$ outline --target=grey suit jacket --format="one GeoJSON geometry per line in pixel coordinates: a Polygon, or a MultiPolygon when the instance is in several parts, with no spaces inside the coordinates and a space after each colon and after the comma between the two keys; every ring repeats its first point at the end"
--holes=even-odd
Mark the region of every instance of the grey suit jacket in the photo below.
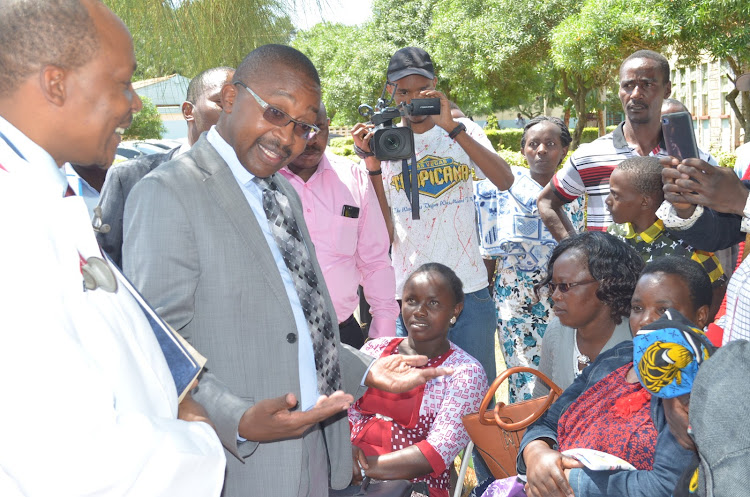
{"type": "Polygon", "coordinates": [[[119,163],[110,168],[107,174],[105,182],[102,188],[99,205],[102,210],[102,221],[110,226],[110,231],[106,233],[100,232],[96,234],[98,242],[107,253],[118,265],[122,267],[123,217],[126,199],[135,184],[147,174],[160,165],[172,159],[180,148],[178,147],[163,153],[146,155],[119,163]]]}
{"type": "MultiPolygon", "coordinates": [[[[299,489],[303,446],[300,438],[270,443],[237,442],[237,428],[242,414],[257,401],[292,392],[300,398],[297,330],[289,301],[274,259],[258,223],[232,172],[203,135],[190,151],[159,167],[137,183],[126,202],[123,255],[124,271],[154,308],[208,358],[208,369],[193,396],[207,408],[226,450],[239,458],[228,457],[224,496],[296,496],[299,489]]],[[[345,412],[323,423],[329,461],[331,486],[343,489],[351,479],[352,464],[348,422],[345,412]]],[[[339,349],[345,390],[358,397],[364,392],[360,382],[372,358],[340,344],[336,327],[336,339],[339,349]]],[[[286,180],[279,177],[279,188],[289,199],[311,255],[329,312],[335,314],[304,220],[298,196],[286,180]]]]}

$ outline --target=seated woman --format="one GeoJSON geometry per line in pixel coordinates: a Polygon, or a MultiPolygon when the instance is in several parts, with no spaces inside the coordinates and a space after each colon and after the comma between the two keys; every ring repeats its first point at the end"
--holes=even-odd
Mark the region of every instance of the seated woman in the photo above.
{"type": "MultiPolygon", "coordinates": [[[[563,389],[570,386],[583,369],[595,360],[600,353],[610,349],[619,343],[631,339],[627,317],[630,311],[630,301],[638,276],[644,264],[637,252],[625,243],[613,236],[602,232],[587,232],[568,237],[560,242],[554,249],[548,265],[547,275],[537,287],[537,294],[546,287],[553,302],[555,317],[549,323],[543,340],[539,370],[563,389]]],[[[548,388],[541,382],[537,382],[534,391],[534,397],[548,394],[548,388]]]]}
{"type": "MultiPolygon", "coordinates": [[[[683,447],[671,432],[665,416],[665,404],[641,385],[633,365],[634,349],[632,341],[627,341],[602,354],[587,368],[538,421],[531,426],[523,437],[518,460],[519,474],[526,474],[528,482],[524,491],[516,481],[509,479],[494,482],[482,496],[487,497],[501,497],[524,495],[531,497],[560,497],[574,495],[578,497],[669,497],[679,477],[691,460],[691,452],[683,447]],[[570,448],[587,448],[607,452],[628,461],[635,467],[636,471],[593,471],[582,467],[581,463],[560,453],[570,448]]],[[[630,324],[634,333],[657,319],[671,306],[701,328],[706,324],[712,293],[710,280],[698,263],[678,257],[664,257],[647,265],[635,289],[630,324]]]]}
{"type": "Polygon", "coordinates": [[[462,416],[477,411],[487,388],[487,378],[480,363],[447,339],[449,328],[455,322],[463,307],[462,283],[452,270],[442,264],[430,263],[420,267],[406,280],[403,293],[402,314],[408,333],[407,338],[381,338],[367,342],[361,350],[376,357],[398,354],[427,356],[429,360],[427,367],[440,366],[454,369],[453,375],[433,379],[423,386],[398,395],[370,389],[349,410],[354,461],[354,483],[360,478],[360,471],[364,470],[365,475],[379,480],[408,479],[426,481],[431,497],[447,497],[449,489],[449,470],[451,462],[470,440],[461,422],[462,416]]]}

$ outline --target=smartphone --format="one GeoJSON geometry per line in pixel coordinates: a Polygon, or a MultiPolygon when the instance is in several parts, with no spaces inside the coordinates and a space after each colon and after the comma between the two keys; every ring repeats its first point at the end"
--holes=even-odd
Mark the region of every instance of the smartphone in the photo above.
{"type": "Polygon", "coordinates": [[[692,117],[689,112],[682,111],[662,115],[662,130],[666,149],[668,154],[681,160],[689,158],[699,158],[698,150],[693,127],[692,117]]]}

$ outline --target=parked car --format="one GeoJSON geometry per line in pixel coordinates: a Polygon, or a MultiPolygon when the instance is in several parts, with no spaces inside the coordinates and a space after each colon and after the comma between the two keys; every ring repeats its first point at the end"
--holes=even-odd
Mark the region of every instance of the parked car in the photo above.
{"type": "Polygon", "coordinates": [[[183,143],[186,143],[186,138],[182,140],[166,139],[148,139],[143,141],[146,143],[152,145],[162,148],[167,151],[183,145],[183,143]]]}
{"type": "Polygon", "coordinates": [[[117,148],[116,154],[120,156],[125,158],[125,160],[129,160],[135,158],[145,155],[144,152],[133,146],[127,142],[121,142],[117,148]]]}

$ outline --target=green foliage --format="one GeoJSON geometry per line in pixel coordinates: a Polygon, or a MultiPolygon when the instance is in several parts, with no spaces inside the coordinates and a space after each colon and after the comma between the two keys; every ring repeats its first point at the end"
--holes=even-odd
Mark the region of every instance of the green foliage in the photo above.
{"type": "Polygon", "coordinates": [[[501,137],[500,130],[484,129],[486,135],[490,141],[494,149],[497,150],[501,147],[501,137]]]}
{"type": "Polygon", "coordinates": [[[347,145],[349,146],[345,146],[339,147],[329,146],[328,149],[333,154],[343,157],[347,157],[355,162],[359,162],[359,157],[355,154],[352,145],[347,145]]]}
{"type": "Polygon", "coordinates": [[[487,115],[486,125],[485,123],[484,129],[485,131],[492,130],[497,130],[499,129],[499,125],[498,120],[495,114],[494,113],[487,115]]]}
{"type": "Polygon", "coordinates": [[[339,137],[333,138],[329,140],[329,146],[334,147],[343,147],[347,146],[352,147],[354,142],[353,138],[350,136],[345,137],[339,137]]]}
{"type": "MultiPolygon", "coordinates": [[[[731,69],[730,78],[750,69],[750,3],[746,0],[641,0],[635,3],[615,0],[400,0],[374,0],[371,21],[355,27],[332,24],[322,24],[297,34],[292,43],[311,58],[321,73],[323,97],[334,123],[351,125],[362,120],[356,109],[360,103],[375,104],[383,87],[388,59],[396,49],[410,45],[423,47],[431,54],[438,77],[438,87],[468,115],[488,115],[502,109],[522,109],[532,116],[539,112],[544,101],[551,107],[564,104],[580,117],[603,106],[600,95],[606,90],[608,107],[619,105],[616,96],[618,66],[626,56],[638,49],[677,53],[684,60],[694,60],[702,52],[727,61],[731,69]]],[[[734,95],[730,94],[730,103],[742,125],[750,120],[750,96],[743,94],[741,105],[733,105],[734,95]]],[[[588,130],[584,138],[585,120],[581,119],[574,133],[574,147],[593,138],[588,130]]],[[[514,137],[503,141],[508,147],[518,147],[514,137]]]]}
{"type": "Polygon", "coordinates": [[[528,165],[523,155],[518,151],[512,150],[501,146],[501,147],[497,149],[498,154],[502,158],[511,166],[516,166],[528,168],[528,165]]]}
{"type": "Polygon", "coordinates": [[[353,149],[353,138],[349,136],[347,137],[337,137],[329,140],[328,149],[330,152],[340,156],[349,158],[356,162],[359,162],[359,157],[357,157],[353,149]]]}
{"type": "Polygon", "coordinates": [[[583,134],[582,132],[580,143],[589,143],[595,140],[599,137],[599,132],[598,128],[594,127],[588,127],[583,129],[583,134]]]}
{"type": "Polygon", "coordinates": [[[498,137],[498,145],[493,145],[497,148],[501,147],[518,152],[520,151],[520,143],[523,133],[522,129],[509,128],[507,129],[498,130],[496,133],[498,137]]]}
{"type": "Polygon", "coordinates": [[[123,139],[161,139],[167,130],[162,121],[157,108],[148,97],[142,97],[143,105],[142,110],[134,114],[132,123],[125,131],[123,135],[123,139]]]}
{"type": "Polygon", "coordinates": [[[190,78],[209,68],[224,65],[236,67],[248,53],[258,46],[268,43],[286,43],[294,29],[286,12],[295,1],[274,0],[103,0],[107,5],[122,18],[132,34],[138,65],[136,79],[156,77],[178,73],[190,78]]]}
{"type": "Polygon", "coordinates": [[[737,158],[736,153],[732,152],[720,150],[711,150],[711,153],[717,162],[720,167],[725,167],[734,168],[735,163],[737,158]]]}
{"type": "Polygon", "coordinates": [[[359,27],[328,23],[321,23],[308,30],[299,32],[292,42],[293,46],[307,55],[317,68],[321,79],[322,98],[334,126],[345,125],[350,126],[366,120],[359,115],[357,108],[363,103],[374,107],[385,83],[385,72],[389,58],[396,48],[388,42],[373,34],[371,26],[359,27]]]}
{"type": "Polygon", "coordinates": [[[514,0],[443,0],[436,5],[429,35],[434,46],[433,58],[439,62],[439,76],[448,80],[452,98],[465,112],[486,114],[505,108],[527,107],[539,97],[546,97],[550,104],[555,104],[554,78],[549,77],[551,67],[548,54],[550,28],[578,9],[578,0],[528,0],[521,2],[514,0]]]}

